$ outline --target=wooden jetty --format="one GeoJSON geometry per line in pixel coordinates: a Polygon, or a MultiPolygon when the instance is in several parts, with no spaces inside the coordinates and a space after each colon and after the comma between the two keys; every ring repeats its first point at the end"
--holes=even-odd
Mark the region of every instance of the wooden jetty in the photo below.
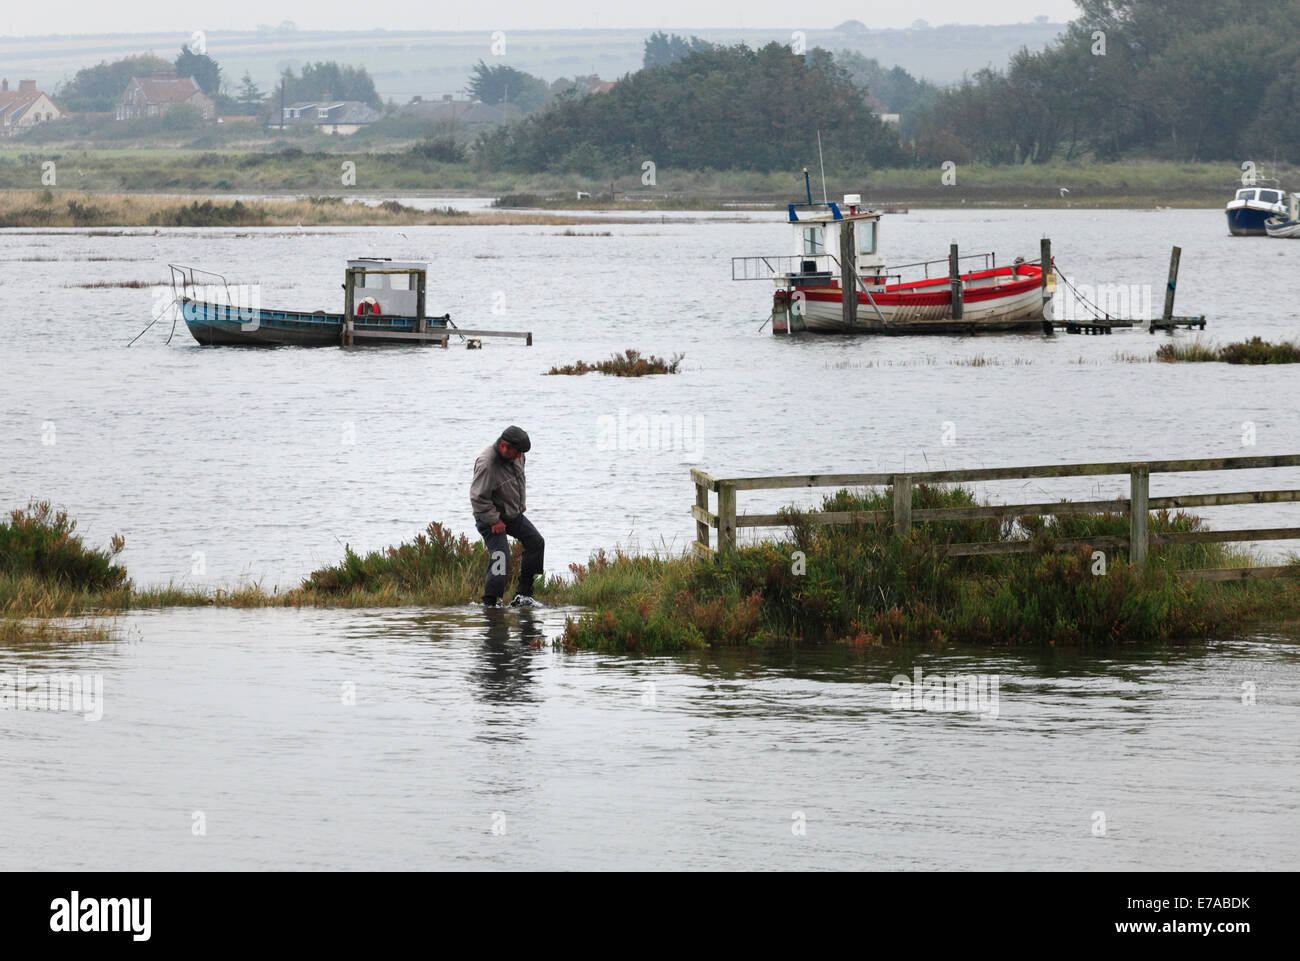
{"type": "MultiPolygon", "coordinates": [[[[1148,321],[1132,319],[1106,317],[1096,317],[1083,320],[1053,320],[1044,316],[1043,323],[1044,332],[1051,335],[1057,328],[1070,334],[1093,335],[1109,335],[1116,328],[1131,328],[1145,322],[1148,326],[1148,332],[1153,334],[1159,329],[1170,333],[1177,328],[1204,329],[1206,325],[1206,316],[1174,316],[1173,309],[1182,248],[1174,246],[1171,252],[1171,258],[1163,310],[1160,318],[1152,318],[1148,321]]],[[[1045,238],[1041,241],[1042,263],[1051,263],[1050,240],[1045,238]]]]}
{"type": "MultiPolygon", "coordinates": [[[[697,497],[690,511],[696,522],[695,553],[709,558],[716,553],[710,544],[710,530],[718,530],[717,551],[735,550],[739,528],[785,528],[789,522],[780,514],[740,514],[737,510],[738,491],[807,488],[892,487],[893,511],[807,512],[801,517],[816,525],[891,523],[895,533],[906,536],[913,523],[1109,512],[1129,515],[1129,535],[1056,540],[1056,549],[1072,549],[1084,546],[1113,550],[1127,548],[1131,563],[1144,563],[1152,546],[1188,543],[1300,540],[1300,526],[1150,533],[1148,523],[1150,510],[1253,504],[1300,502],[1300,489],[1270,489],[1150,497],[1150,475],[1253,470],[1300,466],[1300,454],[1288,455],[1140,462],[1114,462],[889,473],[816,474],[717,478],[697,469],[690,470],[697,497]],[[911,489],[918,484],[956,484],[988,481],[1119,475],[1129,476],[1129,498],[913,510],[911,489]],[[716,494],[717,511],[710,511],[710,493],[716,494]]],[[[1179,577],[1186,580],[1224,580],[1296,575],[1296,565],[1284,565],[1180,571],[1179,577]]],[[[949,556],[1030,553],[1039,547],[1029,540],[948,544],[944,549],[949,556]]]]}

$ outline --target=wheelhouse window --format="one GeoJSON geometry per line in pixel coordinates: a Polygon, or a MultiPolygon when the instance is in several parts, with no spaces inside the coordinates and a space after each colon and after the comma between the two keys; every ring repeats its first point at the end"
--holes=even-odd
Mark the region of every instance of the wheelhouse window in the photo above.
{"type": "Polygon", "coordinates": [[[1241,200],[1250,200],[1255,198],[1256,191],[1251,189],[1245,189],[1237,191],[1236,199],[1241,200]]]}
{"type": "Polygon", "coordinates": [[[1280,192],[1272,190],[1260,190],[1259,195],[1260,201],[1266,203],[1275,203],[1280,202],[1281,196],[1280,192]]]}
{"type": "Polygon", "coordinates": [[[822,226],[804,227],[803,236],[803,255],[808,256],[818,256],[825,253],[824,244],[824,232],[822,226]]]}
{"type": "Polygon", "coordinates": [[[857,234],[856,238],[857,252],[861,254],[872,254],[876,252],[877,238],[877,221],[859,221],[856,225],[857,234]]]}

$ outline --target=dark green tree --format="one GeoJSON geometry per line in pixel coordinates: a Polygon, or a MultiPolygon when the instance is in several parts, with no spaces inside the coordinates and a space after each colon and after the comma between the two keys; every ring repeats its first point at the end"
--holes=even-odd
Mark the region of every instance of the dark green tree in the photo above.
{"type": "Polygon", "coordinates": [[[659,31],[647,38],[644,44],[643,68],[668,65],[674,63],[693,52],[714,49],[714,44],[692,35],[689,39],[675,34],[669,35],[659,31]]]}
{"type": "Polygon", "coordinates": [[[545,112],[480,137],[474,159],[482,166],[537,171],[578,171],[592,175],[614,169],[640,173],[643,161],[653,161],[660,168],[706,169],[791,170],[816,163],[816,133],[821,129],[828,171],[863,172],[866,167],[897,163],[901,158],[896,132],[874,115],[843,70],[824,49],[796,57],[786,45],[772,43],[756,51],[744,45],[695,52],[677,62],[625,76],[608,93],[557,103],[545,112]]]}
{"type": "Polygon", "coordinates": [[[481,60],[473,69],[468,84],[468,89],[474,98],[486,104],[513,103],[526,113],[534,112],[544,106],[551,97],[551,89],[545,80],[506,65],[489,66],[481,60]]]}
{"type": "Polygon", "coordinates": [[[1300,0],[1078,0],[1081,16],[1071,23],[1059,41],[1038,52],[1019,50],[1004,70],[983,70],[963,84],[944,90],[921,110],[914,132],[914,156],[924,164],[961,156],[990,163],[1041,162],[1060,156],[1110,160],[1131,154],[1191,160],[1236,160],[1267,146],[1286,159],[1300,160],[1300,144],[1277,131],[1292,125],[1298,54],[1294,24],[1300,17],[1300,0]]]}
{"type": "Polygon", "coordinates": [[[241,79],[236,100],[240,103],[250,108],[256,108],[264,102],[265,96],[253,80],[250,73],[246,71],[241,79]]]}
{"type": "Polygon", "coordinates": [[[65,111],[104,112],[113,110],[133,77],[147,77],[155,73],[172,71],[172,64],[150,53],[126,58],[110,63],[103,61],[96,66],[80,69],[71,80],[60,84],[56,90],[56,97],[65,111]]]}
{"type": "Polygon", "coordinates": [[[200,90],[209,96],[214,96],[219,92],[221,83],[221,69],[215,60],[205,54],[194,53],[186,44],[181,50],[174,63],[176,76],[193,78],[200,90]]]}
{"type": "Polygon", "coordinates": [[[339,101],[360,101],[380,110],[384,104],[376,91],[373,80],[364,66],[341,65],[334,61],[323,62],[309,62],[303,66],[301,76],[295,76],[291,68],[285,70],[281,77],[286,104],[296,102],[330,100],[339,101]]]}

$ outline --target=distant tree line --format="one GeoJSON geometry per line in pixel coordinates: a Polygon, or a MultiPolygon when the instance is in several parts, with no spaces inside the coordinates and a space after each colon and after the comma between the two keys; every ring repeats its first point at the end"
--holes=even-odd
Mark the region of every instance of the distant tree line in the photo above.
{"type": "Polygon", "coordinates": [[[1300,161],[1300,126],[1295,122],[1300,93],[1300,0],[1076,0],[1081,13],[1056,43],[1037,53],[1021,49],[1004,70],[982,69],[964,83],[940,92],[915,120],[914,158],[921,163],[951,161],[1002,164],[1093,158],[1106,161],[1134,155],[1193,161],[1239,160],[1249,155],[1300,161]]]}

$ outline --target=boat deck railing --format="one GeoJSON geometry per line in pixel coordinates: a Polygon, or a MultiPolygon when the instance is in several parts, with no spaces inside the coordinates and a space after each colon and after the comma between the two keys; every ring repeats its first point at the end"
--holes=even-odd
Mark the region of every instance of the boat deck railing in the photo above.
{"type": "Polygon", "coordinates": [[[225,306],[233,308],[242,306],[235,303],[230,291],[229,283],[226,277],[218,273],[187,265],[168,264],[171,275],[171,285],[176,299],[200,299],[195,295],[201,286],[210,297],[218,290],[224,291],[225,299],[225,306]],[[200,283],[199,277],[208,278],[200,283]]]}
{"type": "Polygon", "coordinates": [[[816,264],[818,271],[829,271],[832,258],[826,254],[804,256],[790,255],[765,255],[732,257],[732,281],[762,280],[769,281],[780,275],[804,273],[804,263],[811,261],[816,264]]]}
{"type": "MultiPolygon", "coordinates": [[[[732,257],[732,281],[762,280],[769,281],[781,276],[806,273],[804,265],[813,261],[818,271],[841,274],[839,260],[833,253],[802,255],[758,255],[732,257]]],[[[949,276],[950,260],[945,258],[895,265],[887,265],[886,269],[872,275],[876,284],[903,283],[903,271],[920,269],[923,279],[947,280],[949,276]],[[930,266],[941,266],[934,276],[929,273],[930,266]]],[[[979,261],[982,266],[964,269],[963,273],[996,269],[996,253],[986,252],[959,256],[959,262],[979,261]]],[[[1035,264],[1039,261],[1020,261],[1026,264],[1035,264]]]]}
{"type": "MultiPolygon", "coordinates": [[[[943,272],[940,276],[947,280],[951,260],[947,257],[937,259],[898,265],[891,265],[891,271],[901,271],[907,269],[919,267],[923,269],[925,278],[930,278],[928,268],[933,265],[942,265],[943,272]]],[[[980,253],[958,256],[958,262],[978,259],[982,261],[984,270],[990,270],[996,268],[996,254],[991,252],[980,253]]]]}

